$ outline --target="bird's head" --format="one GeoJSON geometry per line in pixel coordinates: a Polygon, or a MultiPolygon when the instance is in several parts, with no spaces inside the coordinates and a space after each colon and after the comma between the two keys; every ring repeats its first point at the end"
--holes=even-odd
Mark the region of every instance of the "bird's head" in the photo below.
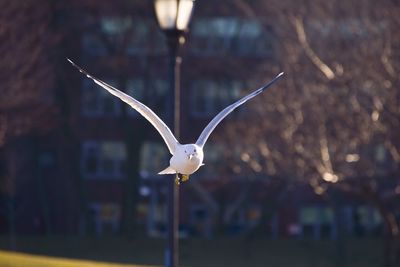
{"type": "Polygon", "coordinates": [[[202,156],[202,149],[198,146],[194,144],[186,144],[188,145],[184,145],[184,153],[188,160],[190,161],[197,160],[201,160],[202,156]]]}

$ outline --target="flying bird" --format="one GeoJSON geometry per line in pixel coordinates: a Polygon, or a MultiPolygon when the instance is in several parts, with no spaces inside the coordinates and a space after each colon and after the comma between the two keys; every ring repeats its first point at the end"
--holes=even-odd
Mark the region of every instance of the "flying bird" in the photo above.
{"type": "Polygon", "coordinates": [[[214,117],[204,129],[197,140],[195,144],[180,144],[175,137],[167,125],[148,107],[134,98],[106,83],[96,78],[84,70],[69,59],[66,59],[82,73],[113,95],[117,97],[137,111],[153,125],[162,137],[172,155],[169,166],[158,174],[162,175],[167,174],[175,174],[175,183],[179,185],[180,181],[184,182],[188,180],[190,175],[197,171],[203,164],[204,155],[203,148],[210,135],[215,128],[225,117],[242,104],[261,93],[282,77],[283,72],[279,73],[275,78],[265,85],[235,102],[224,109],[214,117]]]}

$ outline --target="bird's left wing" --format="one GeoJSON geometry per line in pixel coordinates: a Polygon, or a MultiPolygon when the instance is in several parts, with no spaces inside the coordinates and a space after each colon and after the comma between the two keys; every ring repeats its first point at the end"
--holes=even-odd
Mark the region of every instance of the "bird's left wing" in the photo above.
{"type": "Polygon", "coordinates": [[[153,125],[160,134],[165,142],[171,154],[173,154],[176,148],[179,143],[178,142],[166,124],[148,107],[132,97],[126,94],[106,83],[94,77],[90,74],[81,68],[69,59],[66,59],[82,73],[113,95],[119,98],[123,101],[128,104],[137,111],[153,125]]]}
{"type": "Polygon", "coordinates": [[[203,147],[211,133],[220,122],[229,114],[238,107],[243,104],[250,99],[256,96],[261,93],[276,82],[278,79],[282,77],[283,73],[284,72],[281,72],[271,81],[267,84],[255,91],[244,97],[227,107],[218,114],[212,120],[205,128],[200,135],[197,141],[196,140],[196,145],[203,147]]]}

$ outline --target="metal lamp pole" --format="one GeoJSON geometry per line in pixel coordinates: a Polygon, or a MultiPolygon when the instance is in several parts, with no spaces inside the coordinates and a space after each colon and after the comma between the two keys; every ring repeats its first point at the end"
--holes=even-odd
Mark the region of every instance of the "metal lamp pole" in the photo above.
{"type": "MultiPolygon", "coordinates": [[[[170,112],[168,122],[176,137],[179,141],[180,131],[180,72],[181,58],[179,55],[179,48],[185,41],[184,36],[190,20],[194,4],[194,0],[155,0],[155,10],[158,22],[160,27],[166,35],[168,50],[169,84],[170,96],[168,106],[170,112]]],[[[165,253],[165,267],[179,267],[179,189],[175,184],[175,177],[173,174],[168,180],[167,184],[168,188],[167,195],[167,206],[168,210],[167,215],[167,243],[165,253]]]]}
{"type": "MultiPolygon", "coordinates": [[[[179,46],[179,39],[180,33],[176,31],[171,31],[166,34],[167,38],[169,54],[168,62],[169,68],[169,84],[170,92],[169,106],[170,110],[169,119],[169,123],[173,130],[175,136],[179,141],[180,129],[180,68],[181,58],[178,54],[179,46]]],[[[171,175],[168,179],[167,186],[168,186],[167,205],[168,212],[167,213],[168,217],[167,230],[167,238],[168,242],[165,255],[165,262],[167,267],[175,267],[179,266],[179,189],[175,184],[175,175],[171,175]]]]}

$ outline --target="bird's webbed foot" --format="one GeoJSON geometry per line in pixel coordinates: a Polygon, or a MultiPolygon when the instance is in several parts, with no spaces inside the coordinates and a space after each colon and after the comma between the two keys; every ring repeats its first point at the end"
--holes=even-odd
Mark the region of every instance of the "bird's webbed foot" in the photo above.
{"type": "Polygon", "coordinates": [[[175,183],[178,187],[180,184],[180,178],[178,173],[176,173],[175,178],[175,183]]]}
{"type": "Polygon", "coordinates": [[[184,182],[188,181],[189,179],[189,175],[185,174],[182,174],[182,176],[181,181],[184,182]]]}

